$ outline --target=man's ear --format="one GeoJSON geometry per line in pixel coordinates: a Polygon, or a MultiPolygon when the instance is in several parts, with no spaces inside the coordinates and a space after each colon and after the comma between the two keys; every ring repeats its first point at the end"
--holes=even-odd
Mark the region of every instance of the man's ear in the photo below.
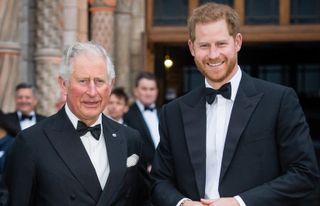
{"type": "Polygon", "coordinates": [[[58,82],[61,89],[62,93],[66,95],[67,94],[66,90],[67,90],[66,82],[62,76],[59,76],[58,78],[58,82]]]}
{"type": "Polygon", "coordinates": [[[235,39],[236,51],[239,52],[241,48],[242,44],[242,37],[241,33],[237,33],[235,37],[235,39]]]}
{"type": "Polygon", "coordinates": [[[114,85],[115,83],[115,79],[113,79],[110,84],[109,87],[109,92],[108,96],[110,96],[114,85]]]}
{"type": "Polygon", "coordinates": [[[115,79],[113,79],[110,85],[111,85],[112,89],[115,83],[115,79]]]}
{"type": "Polygon", "coordinates": [[[129,109],[129,106],[127,104],[124,109],[124,112],[127,113],[129,109]]]}
{"type": "Polygon", "coordinates": [[[136,99],[138,95],[137,87],[134,87],[133,90],[133,94],[136,99]]]}
{"type": "Polygon", "coordinates": [[[37,96],[34,96],[33,101],[32,105],[33,103],[33,107],[36,107],[38,103],[38,99],[37,96]]]}
{"type": "Polygon", "coordinates": [[[194,50],[194,46],[193,42],[189,39],[188,42],[189,49],[192,56],[195,56],[194,50]]]}

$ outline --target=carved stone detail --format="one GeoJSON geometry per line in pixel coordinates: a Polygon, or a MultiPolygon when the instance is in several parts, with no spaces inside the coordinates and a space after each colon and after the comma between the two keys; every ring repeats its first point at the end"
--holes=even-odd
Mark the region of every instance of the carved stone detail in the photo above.
{"type": "Polygon", "coordinates": [[[62,26],[61,19],[63,15],[63,9],[61,8],[62,2],[58,1],[46,0],[37,1],[37,17],[36,15],[37,23],[36,34],[37,38],[36,45],[36,52],[35,57],[36,67],[35,71],[36,77],[36,87],[39,100],[37,111],[42,114],[46,115],[50,115],[56,112],[55,104],[58,98],[59,88],[57,79],[59,70],[59,65],[61,57],[62,43],[62,26]]]}
{"type": "Polygon", "coordinates": [[[93,13],[92,14],[92,19],[91,23],[92,27],[91,29],[92,33],[92,40],[104,46],[107,50],[111,57],[113,55],[114,44],[113,46],[114,37],[113,35],[114,29],[114,20],[113,13],[102,11],[97,11],[93,13]]]}
{"type": "Polygon", "coordinates": [[[15,110],[14,97],[15,91],[15,87],[18,81],[20,76],[18,71],[21,52],[19,41],[19,18],[21,2],[18,0],[2,1],[0,0],[0,109],[6,112],[11,112],[15,110]]]}
{"type": "Polygon", "coordinates": [[[37,50],[45,48],[52,48],[61,49],[61,43],[62,35],[61,31],[62,27],[62,23],[61,21],[63,13],[63,8],[61,8],[61,2],[56,0],[52,1],[53,0],[42,0],[37,2],[37,13],[36,20],[37,24],[36,33],[37,38],[36,45],[37,50]]]}

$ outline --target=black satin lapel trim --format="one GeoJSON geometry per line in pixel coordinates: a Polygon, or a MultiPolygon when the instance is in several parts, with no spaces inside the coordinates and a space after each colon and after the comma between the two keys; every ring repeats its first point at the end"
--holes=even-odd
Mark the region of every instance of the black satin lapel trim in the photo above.
{"type": "Polygon", "coordinates": [[[103,122],[104,127],[103,130],[106,142],[108,157],[110,168],[110,172],[107,181],[100,199],[97,206],[104,206],[111,205],[113,198],[115,198],[117,193],[121,187],[123,183],[124,177],[126,171],[127,149],[125,138],[119,129],[119,125],[115,124],[109,120],[104,117],[103,122]]]}
{"type": "Polygon", "coordinates": [[[184,127],[189,154],[194,171],[199,194],[200,197],[204,197],[205,190],[205,186],[206,158],[206,114],[205,102],[203,98],[198,104],[194,106],[190,106],[183,103],[180,104],[184,126],[184,127]]]}
{"type": "Polygon", "coordinates": [[[220,177],[219,182],[221,182],[229,166],[234,155],[240,138],[252,114],[258,103],[264,95],[260,93],[250,97],[245,96],[244,92],[239,88],[237,97],[235,101],[231,115],[226,138],[223,155],[220,177]]]}
{"type": "Polygon", "coordinates": [[[74,176],[95,201],[98,201],[102,191],[99,181],[94,168],[88,155],[82,143],[80,138],[77,134],[72,124],[69,119],[68,120],[65,113],[63,114],[66,116],[59,115],[55,120],[47,131],[47,135],[49,139],[52,143],[56,150],[58,154],[64,162],[74,176]],[[57,127],[59,129],[53,129],[57,127]]]}
{"type": "Polygon", "coordinates": [[[146,122],[144,118],[142,113],[136,103],[135,102],[135,107],[134,107],[136,114],[137,117],[139,118],[138,123],[142,124],[141,125],[141,128],[143,128],[144,132],[147,136],[148,137],[147,141],[153,145],[154,144],[153,141],[152,137],[146,122]]]}
{"type": "Polygon", "coordinates": [[[20,120],[18,115],[16,111],[13,119],[15,132],[16,130],[18,134],[20,131],[21,133],[22,129],[20,124],[20,120]]]}

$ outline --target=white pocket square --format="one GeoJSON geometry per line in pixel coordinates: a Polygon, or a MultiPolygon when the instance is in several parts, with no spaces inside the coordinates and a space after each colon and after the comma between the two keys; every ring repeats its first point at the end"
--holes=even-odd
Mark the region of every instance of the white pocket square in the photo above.
{"type": "Polygon", "coordinates": [[[139,156],[136,154],[132,154],[131,156],[127,158],[127,168],[130,167],[135,166],[137,163],[139,159],[139,156]]]}

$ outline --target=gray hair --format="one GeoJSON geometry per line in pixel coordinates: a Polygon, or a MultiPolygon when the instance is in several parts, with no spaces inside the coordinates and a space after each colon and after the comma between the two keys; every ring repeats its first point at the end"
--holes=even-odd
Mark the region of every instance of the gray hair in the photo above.
{"type": "Polygon", "coordinates": [[[103,59],[104,59],[106,63],[107,75],[109,82],[110,85],[115,78],[115,73],[114,66],[111,60],[111,58],[108,54],[106,50],[100,45],[96,43],[92,42],[76,42],[67,48],[64,53],[63,59],[61,63],[60,72],[61,76],[67,81],[69,78],[71,73],[72,67],[72,60],[81,54],[82,54],[86,52],[90,52],[92,54],[99,56],[103,59]]]}

